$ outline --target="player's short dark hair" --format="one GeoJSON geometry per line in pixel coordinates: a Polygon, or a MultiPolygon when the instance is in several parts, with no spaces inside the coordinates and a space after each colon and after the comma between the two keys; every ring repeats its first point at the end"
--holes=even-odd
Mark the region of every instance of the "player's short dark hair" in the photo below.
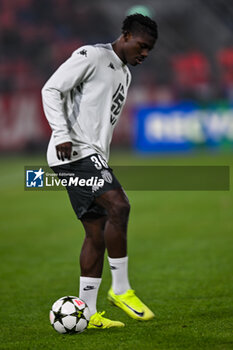
{"type": "Polygon", "coordinates": [[[152,36],[156,41],[158,37],[158,27],[156,22],[147,16],[142,15],[142,14],[137,13],[132,15],[127,16],[123,22],[122,28],[122,32],[123,34],[129,32],[133,34],[137,34],[146,33],[152,36]]]}

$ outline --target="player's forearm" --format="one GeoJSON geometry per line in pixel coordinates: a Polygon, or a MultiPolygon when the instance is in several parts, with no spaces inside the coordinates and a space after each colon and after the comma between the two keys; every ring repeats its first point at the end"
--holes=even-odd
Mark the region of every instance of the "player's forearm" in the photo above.
{"type": "Polygon", "coordinates": [[[67,123],[67,119],[64,110],[64,105],[62,95],[62,93],[54,88],[49,87],[45,86],[42,90],[42,98],[45,115],[47,119],[54,134],[55,144],[56,145],[66,142],[70,142],[72,141],[69,134],[69,129],[67,123]]]}

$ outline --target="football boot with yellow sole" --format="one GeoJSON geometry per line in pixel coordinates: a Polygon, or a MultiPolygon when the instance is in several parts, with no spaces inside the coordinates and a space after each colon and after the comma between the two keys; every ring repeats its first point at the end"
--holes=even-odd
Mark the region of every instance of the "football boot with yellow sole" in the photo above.
{"type": "Polygon", "coordinates": [[[148,320],[152,319],[154,317],[154,313],[136,296],[134,290],[130,289],[126,293],[119,295],[114,294],[113,289],[111,288],[108,293],[108,300],[112,303],[120,308],[124,311],[131,317],[137,320],[145,321],[148,320]]]}
{"type": "Polygon", "coordinates": [[[125,325],[125,324],[119,321],[115,321],[108,319],[102,316],[105,314],[105,311],[101,312],[97,312],[93,315],[91,317],[89,321],[87,329],[103,329],[115,327],[124,327],[125,325]]]}

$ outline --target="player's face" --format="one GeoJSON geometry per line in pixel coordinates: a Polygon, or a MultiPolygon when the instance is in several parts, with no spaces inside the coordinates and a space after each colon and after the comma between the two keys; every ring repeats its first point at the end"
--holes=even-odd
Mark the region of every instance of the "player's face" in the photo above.
{"type": "Polygon", "coordinates": [[[124,58],[126,62],[134,66],[140,64],[145,60],[148,55],[150,50],[152,50],[155,44],[155,40],[153,37],[146,33],[143,34],[133,35],[131,33],[127,33],[124,38],[125,38],[124,53],[124,58]]]}

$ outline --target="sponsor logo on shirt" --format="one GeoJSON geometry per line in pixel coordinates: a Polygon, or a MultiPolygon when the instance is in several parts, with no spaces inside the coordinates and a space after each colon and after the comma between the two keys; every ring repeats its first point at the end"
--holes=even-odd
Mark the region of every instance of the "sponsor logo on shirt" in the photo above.
{"type": "Polygon", "coordinates": [[[114,70],[115,70],[115,68],[112,62],[109,62],[111,63],[107,66],[109,67],[114,70]]]}
{"type": "Polygon", "coordinates": [[[115,124],[117,120],[117,116],[120,114],[125,98],[124,90],[124,86],[120,83],[116,91],[113,96],[112,101],[111,114],[110,121],[113,126],[115,124]]]}
{"type": "Polygon", "coordinates": [[[83,49],[83,50],[78,52],[78,54],[82,55],[86,57],[87,57],[87,50],[83,49]]]}

